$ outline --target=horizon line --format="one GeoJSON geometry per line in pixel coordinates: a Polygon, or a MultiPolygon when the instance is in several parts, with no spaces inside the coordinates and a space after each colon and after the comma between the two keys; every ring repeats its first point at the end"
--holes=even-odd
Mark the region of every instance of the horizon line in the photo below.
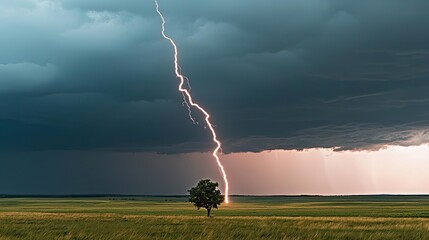
{"type": "MultiPolygon", "coordinates": [[[[77,198],[86,197],[90,198],[97,197],[161,197],[187,197],[190,195],[184,194],[0,194],[0,198],[14,198],[12,197],[20,198],[29,198],[33,197],[48,198],[56,198],[54,197],[63,198],[77,198]]],[[[372,197],[383,196],[428,196],[429,198],[429,193],[414,193],[412,194],[331,194],[327,195],[319,194],[270,194],[263,195],[255,194],[233,194],[229,196],[233,197],[355,197],[374,196],[372,197]]]]}

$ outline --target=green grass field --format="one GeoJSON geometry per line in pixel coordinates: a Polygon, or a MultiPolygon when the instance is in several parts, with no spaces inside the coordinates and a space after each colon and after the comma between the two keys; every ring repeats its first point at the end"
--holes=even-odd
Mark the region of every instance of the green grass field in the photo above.
{"type": "Polygon", "coordinates": [[[104,198],[0,198],[0,239],[161,239],[327,239],[429,239],[429,196],[357,196],[355,197],[232,197],[230,205],[222,204],[219,210],[214,210],[212,218],[206,218],[204,210],[197,211],[185,198],[178,197],[104,198]]]}

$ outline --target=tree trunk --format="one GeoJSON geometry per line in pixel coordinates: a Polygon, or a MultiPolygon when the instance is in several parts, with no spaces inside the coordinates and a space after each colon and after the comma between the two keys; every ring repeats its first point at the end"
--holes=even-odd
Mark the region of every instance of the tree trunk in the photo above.
{"type": "Polygon", "coordinates": [[[207,208],[207,217],[210,217],[211,208],[207,208]]]}

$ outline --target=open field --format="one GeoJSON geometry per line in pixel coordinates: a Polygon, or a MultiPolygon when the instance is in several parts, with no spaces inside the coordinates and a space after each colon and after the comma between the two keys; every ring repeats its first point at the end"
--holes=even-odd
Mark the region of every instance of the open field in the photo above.
{"type": "Polygon", "coordinates": [[[0,198],[0,239],[202,239],[367,239],[429,239],[429,196],[357,196],[355,197],[233,197],[230,205],[222,205],[219,210],[214,210],[211,218],[204,217],[204,210],[198,211],[182,197],[96,198],[0,198]]]}

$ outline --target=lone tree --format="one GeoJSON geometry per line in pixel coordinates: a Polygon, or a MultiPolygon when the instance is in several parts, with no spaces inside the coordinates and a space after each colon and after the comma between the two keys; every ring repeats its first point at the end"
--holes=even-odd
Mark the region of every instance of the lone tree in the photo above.
{"type": "Polygon", "coordinates": [[[212,209],[215,208],[217,209],[220,204],[224,201],[224,197],[218,188],[219,183],[215,182],[211,182],[209,178],[204,180],[200,180],[196,187],[194,187],[188,190],[189,194],[190,194],[189,201],[193,203],[198,209],[203,208],[207,209],[207,217],[209,217],[212,209]]]}

